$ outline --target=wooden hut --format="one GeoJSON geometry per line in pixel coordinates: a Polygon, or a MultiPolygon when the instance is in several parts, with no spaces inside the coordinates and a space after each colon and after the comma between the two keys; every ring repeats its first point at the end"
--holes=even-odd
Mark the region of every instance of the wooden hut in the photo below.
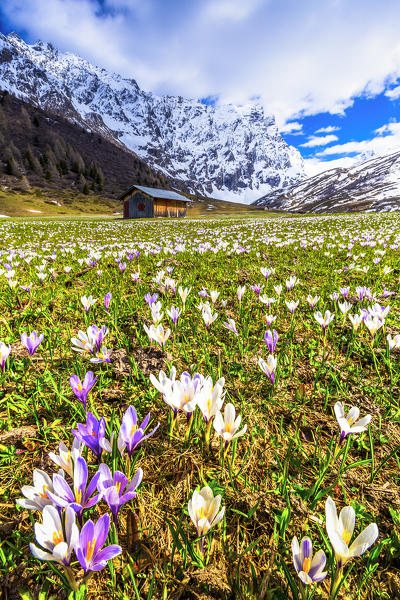
{"type": "Polygon", "coordinates": [[[119,197],[123,204],[123,215],[124,219],[161,217],[186,217],[187,203],[191,201],[183,196],[173,191],[151,188],[142,186],[134,185],[119,197]]]}

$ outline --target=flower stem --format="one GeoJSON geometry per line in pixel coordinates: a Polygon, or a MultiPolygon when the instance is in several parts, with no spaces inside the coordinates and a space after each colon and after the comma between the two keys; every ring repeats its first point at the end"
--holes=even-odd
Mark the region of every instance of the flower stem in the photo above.
{"type": "Polygon", "coordinates": [[[332,583],[331,588],[329,599],[330,600],[334,600],[336,596],[342,581],[343,571],[343,567],[337,569],[335,577],[332,583]]]}

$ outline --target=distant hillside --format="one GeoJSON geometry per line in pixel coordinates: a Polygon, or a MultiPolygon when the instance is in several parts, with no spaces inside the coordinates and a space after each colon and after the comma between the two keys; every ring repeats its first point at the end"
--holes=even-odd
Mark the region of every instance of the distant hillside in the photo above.
{"type": "Polygon", "coordinates": [[[336,168],[322,172],[287,189],[275,191],[260,198],[252,204],[272,210],[279,210],[303,213],[321,213],[356,212],[365,211],[372,212],[400,210],[400,151],[389,155],[370,159],[351,168],[336,168]]]}
{"type": "Polygon", "coordinates": [[[20,100],[5,92],[0,92],[0,188],[4,190],[15,190],[26,192],[33,187],[49,190],[69,190],[86,194],[94,193],[102,197],[115,199],[134,182],[143,185],[166,188],[177,187],[185,192],[184,184],[175,182],[146,165],[144,161],[125,148],[109,141],[98,134],[90,132],[83,127],[47,113],[20,100]]]}

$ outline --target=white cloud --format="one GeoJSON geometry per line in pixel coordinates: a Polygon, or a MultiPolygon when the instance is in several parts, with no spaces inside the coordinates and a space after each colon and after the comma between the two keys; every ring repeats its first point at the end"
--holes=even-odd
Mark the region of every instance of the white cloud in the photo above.
{"type": "Polygon", "coordinates": [[[203,17],[208,20],[220,20],[241,21],[246,19],[261,6],[266,4],[265,0],[248,0],[244,3],[243,0],[211,0],[205,4],[204,8],[203,17]]]}
{"type": "Polygon", "coordinates": [[[385,96],[389,97],[392,100],[397,100],[399,97],[400,99],[400,85],[390,89],[385,92],[385,96]]]}
{"type": "Polygon", "coordinates": [[[280,133],[285,133],[293,135],[303,135],[303,130],[302,132],[303,127],[302,123],[301,123],[297,121],[293,121],[283,124],[279,129],[280,133]]]}
{"type": "Polygon", "coordinates": [[[390,122],[375,130],[376,136],[372,138],[360,141],[353,141],[342,144],[333,145],[319,152],[316,156],[321,156],[353,154],[366,156],[380,156],[394,152],[400,149],[400,122],[390,122]]]}
{"type": "Polygon", "coordinates": [[[398,23],[400,19],[400,3],[396,0],[385,0],[384,9],[377,5],[376,0],[284,0],[192,0],[188,2],[181,0],[106,0],[105,8],[112,8],[108,13],[97,0],[7,0],[1,3],[0,14],[10,26],[27,32],[32,41],[38,38],[53,42],[56,46],[82,55],[92,62],[136,79],[143,88],[158,93],[168,93],[194,97],[219,96],[221,102],[246,103],[250,97],[258,96],[266,111],[276,115],[278,126],[303,116],[326,112],[342,114],[360,94],[373,96],[394,85],[400,74],[400,44],[398,38],[398,23]]]}
{"type": "Polygon", "coordinates": [[[340,130],[341,128],[337,126],[326,126],[328,127],[324,127],[320,128],[314,132],[315,134],[328,133],[332,133],[332,132],[340,130]]]}
{"type": "Polygon", "coordinates": [[[306,175],[309,177],[316,175],[325,171],[337,168],[350,168],[361,161],[359,157],[342,157],[342,158],[327,160],[321,160],[317,158],[304,159],[304,163],[306,175]]]}
{"type": "Polygon", "coordinates": [[[310,136],[309,140],[301,145],[301,147],[307,147],[307,148],[324,146],[338,140],[339,139],[336,135],[332,134],[328,135],[322,136],[310,136]]]}

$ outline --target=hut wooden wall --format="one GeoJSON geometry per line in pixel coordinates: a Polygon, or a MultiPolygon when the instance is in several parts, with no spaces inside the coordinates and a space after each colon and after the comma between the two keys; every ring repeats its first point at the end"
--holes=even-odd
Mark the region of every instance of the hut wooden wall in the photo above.
{"type": "Polygon", "coordinates": [[[173,200],[159,199],[154,199],[154,217],[182,217],[186,216],[186,204],[187,203],[173,200]]]}

